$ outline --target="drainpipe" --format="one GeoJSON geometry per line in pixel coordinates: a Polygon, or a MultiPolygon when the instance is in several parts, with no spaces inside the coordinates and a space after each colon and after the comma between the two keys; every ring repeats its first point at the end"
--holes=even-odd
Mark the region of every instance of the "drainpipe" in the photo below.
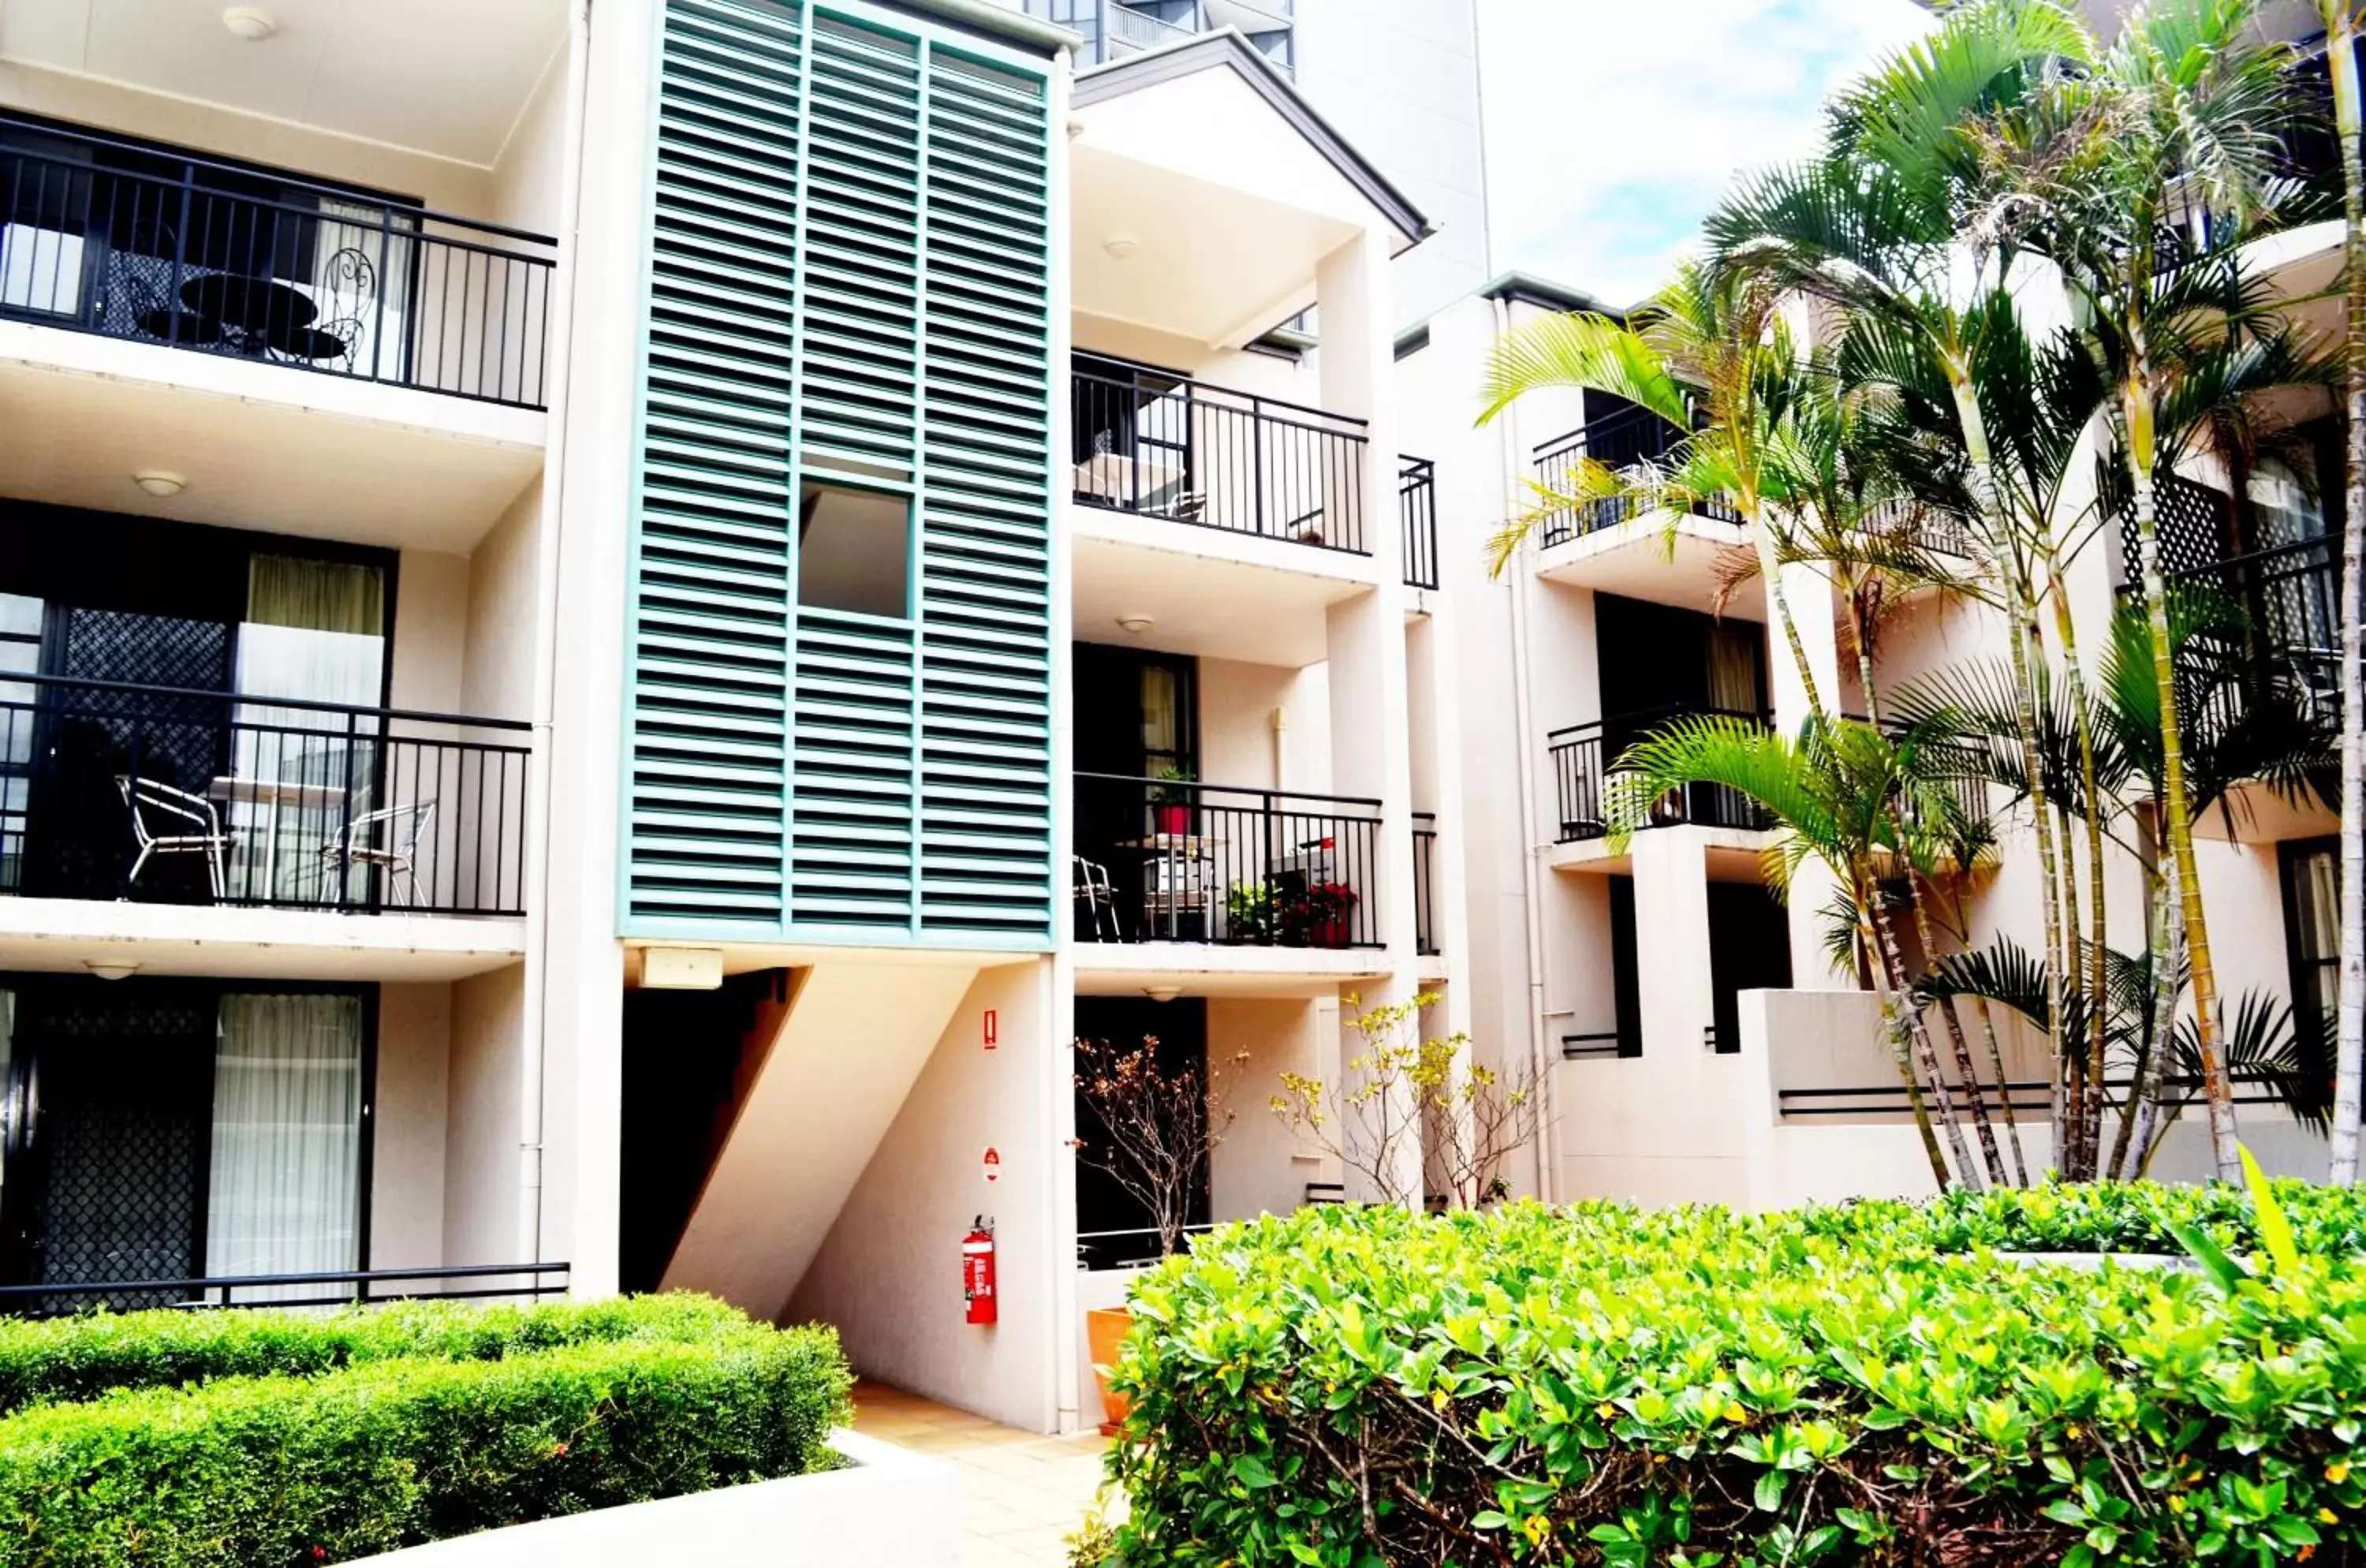
{"type": "MultiPolygon", "coordinates": [[[[1527,1020],[1532,1074],[1541,1098],[1536,1145],[1536,1192],[1547,1203],[1556,1196],[1557,1079],[1548,1049],[1540,876],[1538,848],[1532,840],[1537,821],[1533,759],[1535,746],[1527,604],[1530,576],[1524,549],[1510,584],[1510,637],[1518,760],[1515,771],[1518,791],[1527,986],[1527,1020]]],[[[1515,423],[1508,412],[1497,421],[1500,467],[1506,481],[1520,470],[1515,423]]],[[[1492,301],[1498,341],[1510,333],[1509,304],[1501,296],[1492,301]]]]}
{"type": "Polygon", "coordinates": [[[568,85],[562,131],[568,150],[562,189],[553,316],[563,327],[550,351],[549,400],[546,429],[545,489],[537,556],[535,671],[533,705],[538,832],[530,834],[526,945],[530,971],[522,1003],[522,1063],[516,1233],[526,1247],[524,1262],[543,1262],[543,1181],[551,872],[552,752],[558,665],[558,579],[563,524],[576,258],[580,233],[592,0],[576,0],[569,17],[568,85]]]}

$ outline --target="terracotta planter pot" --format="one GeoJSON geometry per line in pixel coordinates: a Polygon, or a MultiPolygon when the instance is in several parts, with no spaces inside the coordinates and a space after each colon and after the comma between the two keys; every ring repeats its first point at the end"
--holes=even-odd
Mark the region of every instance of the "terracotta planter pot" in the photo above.
{"type": "Polygon", "coordinates": [[[1122,1345],[1132,1323],[1130,1309],[1095,1309],[1087,1313],[1088,1348],[1104,1417],[1099,1428],[1103,1436],[1114,1436],[1132,1407],[1129,1398],[1111,1391],[1110,1371],[1120,1359],[1122,1345]]]}

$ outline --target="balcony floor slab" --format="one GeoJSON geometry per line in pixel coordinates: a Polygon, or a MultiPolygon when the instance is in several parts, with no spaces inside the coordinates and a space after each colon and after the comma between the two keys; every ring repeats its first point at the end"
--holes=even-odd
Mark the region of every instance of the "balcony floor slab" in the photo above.
{"type": "Polygon", "coordinates": [[[1741,525],[1689,515],[1679,521],[1671,554],[1664,513],[1631,520],[1552,546],[1539,554],[1538,575],[1549,581],[1695,611],[1763,621],[1765,613],[1763,589],[1754,574],[1747,530],[1741,525]]]}
{"type": "Polygon", "coordinates": [[[0,971],[79,972],[95,964],[133,964],[142,975],[341,980],[438,981],[496,970],[521,961],[525,952],[524,920],[515,918],[468,918],[411,914],[347,914],[321,911],[42,898],[0,897],[0,971]]]}
{"type": "Polygon", "coordinates": [[[1279,947],[1222,946],[1171,942],[1120,943],[1082,942],[1073,948],[1076,994],[1087,996],[1136,996],[1153,988],[1177,987],[1179,994],[1199,997],[1320,998],[1335,995],[1341,986],[1382,979],[1392,971],[1389,954],[1380,949],[1330,950],[1279,947]]]}
{"type": "Polygon", "coordinates": [[[546,422],[544,413],[292,367],[16,321],[0,321],[0,425],[13,436],[0,451],[0,495],[363,543],[468,553],[541,468],[546,422]],[[152,498],[130,482],[133,473],[160,470],[181,476],[187,488],[171,498],[152,498]]]}
{"type": "Polygon", "coordinates": [[[1136,643],[1153,649],[1301,669],[1328,657],[1326,612],[1330,605],[1376,589],[1380,579],[1369,557],[1080,505],[1074,509],[1073,611],[1076,635],[1084,640],[1136,643]],[[1147,615],[1152,625],[1140,635],[1121,630],[1119,618],[1147,615]]]}

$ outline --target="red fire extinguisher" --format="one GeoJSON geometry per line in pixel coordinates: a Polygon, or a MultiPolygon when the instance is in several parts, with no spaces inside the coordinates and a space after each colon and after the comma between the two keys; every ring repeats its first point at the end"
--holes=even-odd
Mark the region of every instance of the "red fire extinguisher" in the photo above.
{"type": "Polygon", "coordinates": [[[963,1285],[966,1303],[966,1322],[971,1325],[994,1325],[997,1321],[996,1253],[992,1222],[985,1216],[978,1216],[962,1244],[963,1285]]]}

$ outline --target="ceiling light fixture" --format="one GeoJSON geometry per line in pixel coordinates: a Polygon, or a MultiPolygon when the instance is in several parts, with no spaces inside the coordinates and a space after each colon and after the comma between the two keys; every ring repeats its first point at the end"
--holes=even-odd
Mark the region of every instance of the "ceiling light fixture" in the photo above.
{"type": "Polygon", "coordinates": [[[265,11],[252,6],[231,6],[221,12],[220,20],[225,28],[241,39],[251,42],[258,42],[272,37],[277,30],[278,25],[275,17],[265,11]]]}
{"type": "Polygon", "coordinates": [[[149,470],[135,473],[132,477],[134,483],[148,495],[161,499],[169,499],[180,493],[186,486],[186,480],[180,475],[167,471],[149,470]]]}
{"type": "Polygon", "coordinates": [[[141,964],[137,961],[85,960],[85,966],[94,976],[105,981],[117,981],[129,977],[139,970],[141,964]]]}
{"type": "Polygon", "coordinates": [[[1155,1002],[1167,1003],[1176,999],[1181,995],[1181,987],[1174,985],[1156,985],[1144,987],[1144,995],[1155,1002]]]}
{"type": "Polygon", "coordinates": [[[1130,259],[1140,250],[1140,242],[1132,236],[1120,234],[1109,237],[1103,243],[1104,251],[1112,258],[1121,262],[1130,259]]]}
{"type": "Polygon", "coordinates": [[[1142,612],[1122,613],[1116,617],[1116,624],[1130,635],[1140,636],[1145,634],[1156,625],[1155,617],[1149,614],[1142,612]]]}

